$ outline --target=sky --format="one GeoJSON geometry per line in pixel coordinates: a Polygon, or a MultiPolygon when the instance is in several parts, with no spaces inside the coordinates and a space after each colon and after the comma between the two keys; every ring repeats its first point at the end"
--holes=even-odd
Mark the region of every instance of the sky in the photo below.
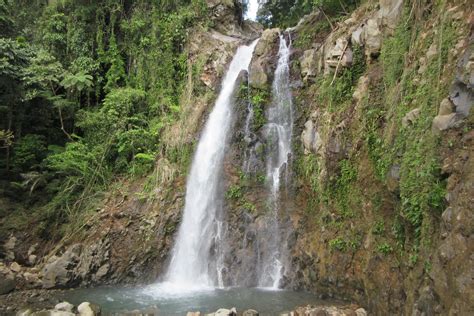
{"type": "Polygon", "coordinates": [[[246,18],[254,21],[256,20],[258,8],[259,8],[258,0],[249,0],[248,3],[248,8],[246,16],[246,18]]]}

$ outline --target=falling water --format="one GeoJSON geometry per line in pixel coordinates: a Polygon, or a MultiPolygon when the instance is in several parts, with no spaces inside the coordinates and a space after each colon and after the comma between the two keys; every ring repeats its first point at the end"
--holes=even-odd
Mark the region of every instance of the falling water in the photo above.
{"type": "Polygon", "coordinates": [[[283,265],[285,246],[285,242],[282,238],[278,213],[279,209],[279,195],[282,182],[287,183],[289,171],[288,164],[292,153],[291,144],[293,124],[293,110],[291,93],[289,85],[289,61],[291,41],[288,46],[283,35],[280,35],[280,41],[278,57],[278,62],[273,83],[272,90],[273,95],[272,104],[267,113],[268,123],[266,124],[265,135],[267,143],[267,179],[270,191],[270,197],[268,202],[270,211],[269,218],[267,222],[268,231],[268,250],[264,257],[260,259],[260,274],[259,286],[266,287],[278,288],[283,274],[283,265]]]}
{"type": "Polygon", "coordinates": [[[214,287],[219,278],[222,263],[212,253],[212,247],[218,240],[222,234],[222,223],[219,219],[220,207],[219,202],[219,184],[227,138],[232,119],[232,98],[239,73],[243,70],[247,70],[257,41],[248,46],[241,46],[237,51],[231,63],[222,85],[221,91],[207,122],[197,148],[187,182],[184,212],[175,245],[172,254],[172,258],[165,279],[166,283],[186,290],[202,287],[214,287]]]}

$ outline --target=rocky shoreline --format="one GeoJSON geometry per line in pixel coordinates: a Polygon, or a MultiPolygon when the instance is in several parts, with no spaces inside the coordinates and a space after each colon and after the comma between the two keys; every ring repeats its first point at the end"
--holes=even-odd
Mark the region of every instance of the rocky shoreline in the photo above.
{"type": "MultiPolygon", "coordinates": [[[[66,301],[59,302],[58,297],[58,292],[65,292],[60,290],[27,290],[25,291],[18,291],[5,295],[0,295],[0,314],[5,315],[28,316],[72,316],[76,315],[81,316],[118,315],[138,316],[141,315],[153,316],[166,315],[161,313],[158,307],[153,307],[143,310],[135,310],[112,313],[103,312],[101,307],[95,304],[88,302],[84,302],[76,306],[66,301]]],[[[365,309],[361,308],[356,305],[353,304],[345,306],[309,306],[299,307],[290,312],[284,312],[277,314],[280,316],[364,316],[368,315],[365,309]]],[[[190,311],[185,316],[257,316],[261,315],[257,310],[250,309],[239,311],[235,308],[221,308],[212,313],[204,313],[197,311],[190,311]]]]}

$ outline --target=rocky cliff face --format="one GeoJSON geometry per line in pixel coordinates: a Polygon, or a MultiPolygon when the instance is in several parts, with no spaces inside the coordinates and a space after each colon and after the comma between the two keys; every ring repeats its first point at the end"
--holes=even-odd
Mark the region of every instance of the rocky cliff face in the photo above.
{"type": "Polygon", "coordinates": [[[293,287],[308,289],[325,296],[346,298],[359,301],[377,314],[431,315],[436,314],[460,315],[473,313],[472,226],[473,197],[472,138],[473,70],[472,6],[466,1],[432,4],[423,9],[410,1],[367,2],[333,30],[323,27],[324,17],[316,12],[305,18],[291,33],[294,40],[293,71],[295,97],[299,104],[300,128],[299,151],[295,167],[299,180],[296,186],[295,231],[298,239],[292,250],[293,270],[297,274],[291,279],[293,287]]]}

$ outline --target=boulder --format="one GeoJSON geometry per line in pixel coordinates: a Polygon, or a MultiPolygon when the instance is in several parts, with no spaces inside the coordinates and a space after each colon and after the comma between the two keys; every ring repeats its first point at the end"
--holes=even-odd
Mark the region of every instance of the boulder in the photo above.
{"type": "Polygon", "coordinates": [[[351,42],[353,45],[357,45],[362,46],[364,45],[364,34],[363,36],[364,28],[361,26],[356,29],[356,30],[352,32],[351,37],[351,42]]]}
{"type": "Polygon", "coordinates": [[[386,26],[393,31],[396,27],[401,16],[402,11],[403,7],[403,0],[380,0],[379,2],[380,8],[379,12],[379,16],[382,22],[382,25],[386,26]]]}
{"type": "Polygon", "coordinates": [[[449,98],[446,98],[441,101],[439,110],[438,115],[442,116],[443,115],[448,115],[452,113],[453,113],[453,105],[449,98]]]}
{"type": "Polygon", "coordinates": [[[201,313],[199,312],[187,312],[186,316],[201,316],[201,313]]]}
{"type": "Polygon", "coordinates": [[[315,49],[311,49],[304,51],[304,52],[300,59],[299,59],[301,67],[301,75],[303,76],[303,80],[306,81],[310,78],[314,77],[317,75],[318,71],[317,54],[317,50],[315,49]]]}
{"type": "Polygon", "coordinates": [[[58,304],[57,304],[54,309],[58,311],[61,311],[72,312],[74,308],[74,305],[69,303],[70,302],[62,302],[58,304]]]}
{"type": "Polygon", "coordinates": [[[352,65],[353,59],[353,54],[351,49],[348,43],[348,40],[344,38],[338,38],[336,41],[335,46],[331,49],[327,55],[326,62],[327,67],[333,67],[331,68],[341,67],[348,67],[352,65]]]}
{"type": "Polygon", "coordinates": [[[367,312],[364,308],[360,308],[355,311],[355,312],[357,316],[367,316],[367,312]]]}
{"type": "Polygon", "coordinates": [[[15,255],[14,251],[16,246],[17,241],[16,237],[14,237],[13,235],[5,242],[4,247],[6,258],[7,260],[11,261],[15,260],[15,255]]]}
{"type": "Polygon", "coordinates": [[[15,279],[11,277],[0,273],[0,295],[6,294],[14,290],[16,285],[15,279]]]}
{"type": "Polygon", "coordinates": [[[274,43],[278,40],[280,32],[280,29],[276,28],[272,28],[274,29],[266,29],[262,34],[258,43],[257,44],[255,48],[254,55],[258,57],[262,56],[274,48],[273,47],[274,43]]]}
{"type": "Polygon", "coordinates": [[[16,273],[17,273],[21,272],[22,268],[17,262],[12,262],[10,266],[10,270],[16,273]]]}
{"type": "Polygon", "coordinates": [[[249,310],[245,310],[242,315],[243,316],[259,316],[259,314],[256,310],[250,309],[249,310]]]}
{"type": "Polygon", "coordinates": [[[352,97],[356,102],[360,102],[367,94],[369,86],[370,81],[368,76],[361,76],[358,81],[358,83],[352,97]]]}
{"type": "Polygon", "coordinates": [[[80,316],[97,316],[101,314],[101,310],[100,307],[94,304],[92,304],[88,302],[83,302],[77,307],[80,316]]]}
{"type": "Polygon", "coordinates": [[[229,309],[225,309],[224,308],[217,310],[214,314],[214,316],[237,316],[235,308],[229,309]]]}
{"type": "Polygon", "coordinates": [[[74,275],[75,277],[74,269],[77,265],[79,261],[79,257],[82,248],[80,244],[72,245],[61,257],[52,257],[42,270],[43,280],[43,287],[48,289],[58,287],[65,287],[74,281],[74,275]]]}
{"type": "Polygon", "coordinates": [[[409,126],[409,125],[414,123],[418,118],[421,112],[422,111],[418,108],[416,108],[412,110],[405,115],[402,120],[402,126],[405,127],[409,126]]]}
{"type": "Polygon", "coordinates": [[[382,43],[382,33],[380,32],[378,23],[376,19],[369,19],[364,27],[363,36],[365,44],[365,53],[368,59],[371,60],[379,56],[382,43]]]}
{"type": "Polygon", "coordinates": [[[322,146],[322,140],[320,135],[316,128],[316,127],[312,120],[310,120],[305,123],[304,127],[305,127],[302,133],[301,137],[305,151],[306,154],[313,153],[318,153],[322,146]]]}
{"type": "Polygon", "coordinates": [[[461,117],[455,113],[450,113],[452,114],[444,115],[440,115],[436,116],[433,120],[432,127],[432,131],[436,133],[437,132],[443,131],[453,127],[457,127],[460,121],[461,121],[461,117]]]}

